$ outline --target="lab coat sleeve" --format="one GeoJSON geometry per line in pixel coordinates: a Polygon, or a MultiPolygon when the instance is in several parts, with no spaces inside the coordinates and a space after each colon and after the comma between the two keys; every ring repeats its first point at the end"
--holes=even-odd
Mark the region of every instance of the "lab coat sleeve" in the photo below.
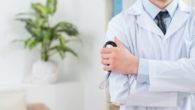
{"type": "Polygon", "coordinates": [[[146,59],[140,59],[139,61],[139,65],[138,69],[139,67],[138,71],[137,80],[138,83],[142,83],[143,84],[144,83],[149,84],[149,61],[146,59]]]}
{"type": "Polygon", "coordinates": [[[149,78],[150,84],[149,89],[150,91],[161,92],[180,92],[195,93],[195,38],[193,38],[191,42],[189,53],[189,58],[183,58],[176,61],[165,61],[153,60],[149,60],[149,78]]]}
{"type": "MultiPolygon", "coordinates": [[[[121,100],[127,98],[129,90],[128,76],[126,75],[121,74],[114,72],[112,72],[109,78],[109,89],[111,100],[112,103],[119,104],[119,100],[121,100]]],[[[124,46],[127,46],[127,43],[124,37],[126,36],[124,32],[124,30],[122,26],[123,26],[122,24],[124,20],[123,20],[121,16],[123,16],[120,14],[118,15],[111,20],[108,26],[108,28],[106,36],[106,41],[113,41],[116,36],[118,38],[123,42],[124,46]]]]}

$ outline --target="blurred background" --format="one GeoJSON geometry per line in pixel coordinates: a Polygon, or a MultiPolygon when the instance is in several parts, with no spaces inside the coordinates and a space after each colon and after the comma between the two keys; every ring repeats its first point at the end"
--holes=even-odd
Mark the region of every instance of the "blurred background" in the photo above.
{"type": "MultiPolygon", "coordinates": [[[[29,110],[66,110],[105,110],[109,107],[106,102],[106,96],[105,91],[98,88],[100,82],[104,79],[105,73],[102,69],[102,65],[100,63],[100,57],[99,52],[104,42],[104,37],[109,19],[113,16],[114,4],[113,0],[58,0],[57,11],[55,15],[49,20],[52,25],[60,21],[65,21],[73,23],[77,28],[80,34],[78,36],[81,42],[73,42],[68,45],[78,54],[78,58],[68,53],[62,61],[57,54],[50,58],[57,63],[59,70],[58,75],[58,79],[53,83],[46,84],[38,83],[32,81],[32,68],[35,62],[39,60],[41,50],[37,49],[32,50],[24,49],[23,43],[13,43],[13,40],[23,38],[28,38],[30,35],[25,29],[23,24],[15,20],[18,13],[23,12],[28,12],[32,11],[31,7],[31,3],[40,2],[45,4],[46,0],[1,0],[0,9],[1,16],[0,19],[0,86],[0,110],[26,110],[27,104],[29,110]],[[40,107],[38,109],[34,106],[40,107]]],[[[123,9],[128,8],[135,0],[123,0],[123,9]]],[[[189,6],[193,6],[195,1],[191,0],[184,0],[189,6]]]]}

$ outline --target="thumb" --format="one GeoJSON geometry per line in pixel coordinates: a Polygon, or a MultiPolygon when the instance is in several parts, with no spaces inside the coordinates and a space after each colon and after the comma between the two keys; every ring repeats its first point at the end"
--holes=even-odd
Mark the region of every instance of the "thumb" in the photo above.
{"type": "Polygon", "coordinates": [[[117,47],[124,48],[124,47],[121,41],[116,37],[115,38],[115,42],[117,45],[117,47]]]}

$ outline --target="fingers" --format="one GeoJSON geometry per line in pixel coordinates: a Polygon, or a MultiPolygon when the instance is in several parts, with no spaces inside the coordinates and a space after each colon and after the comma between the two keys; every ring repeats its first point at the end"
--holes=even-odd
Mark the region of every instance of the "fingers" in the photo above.
{"type": "Polygon", "coordinates": [[[111,54],[102,54],[102,58],[101,62],[104,66],[104,70],[107,71],[111,71],[111,67],[112,63],[111,61],[112,61],[110,57],[113,55],[111,54]]]}
{"type": "Polygon", "coordinates": [[[106,54],[105,56],[107,57],[104,57],[104,58],[103,57],[101,62],[104,65],[104,69],[105,71],[112,71],[113,70],[113,65],[114,65],[114,63],[113,60],[111,58],[109,58],[110,56],[113,56],[111,54],[106,54]],[[108,57],[108,58],[107,58],[108,57]]]}
{"type": "Polygon", "coordinates": [[[101,62],[103,65],[107,65],[111,63],[110,61],[112,57],[112,53],[110,53],[110,49],[102,49],[101,54],[101,62]]]}
{"type": "Polygon", "coordinates": [[[101,54],[101,58],[104,59],[110,59],[112,55],[113,54],[101,54]]]}
{"type": "Polygon", "coordinates": [[[101,54],[107,54],[111,53],[116,49],[113,47],[109,48],[104,48],[101,50],[101,54]]]}
{"type": "Polygon", "coordinates": [[[111,63],[110,60],[110,59],[112,55],[113,54],[101,54],[101,57],[102,61],[101,59],[102,64],[106,65],[111,63]]]}
{"type": "Polygon", "coordinates": [[[109,60],[105,59],[104,59],[101,61],[103,65],[109,65],[111,62],[109,60]]]}
{"type": "Polygon", "coordinates": [[[104,68],[104,71],[112,71],[113,68],[112,67],[113,63],[112,65],[113,61],[112,63],[113,59],[113,56],[116,51],[117,51],[115,47],[110,47],[112,48],[103,48],[101,51],[101,60],[102,58],[101,62],[104,66],[103,70],[104,68]]]}

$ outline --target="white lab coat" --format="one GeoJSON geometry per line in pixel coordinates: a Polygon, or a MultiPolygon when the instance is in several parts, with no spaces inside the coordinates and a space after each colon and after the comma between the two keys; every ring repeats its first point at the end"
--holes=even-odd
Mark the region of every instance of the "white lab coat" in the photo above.
{"type": "Polygon", "coordinates": [[[147,15],[142,6],[141,0],[138,0],[132,7],[118,15],[111,20],[109,24],[107,33],[106,40],[113,40],[115,36],[120,39],[128,50],[134,55],[140,58],[144,58],[149,60],[149,83],[139,82],[137,81],[136,76],[128,76],[120,74],[113,72],[112,73],[109,79],[109,89],[111,97],[111,102],[116,103],[121,105],[121,110],[195,110],[195,46],[195,12],[192,8],[188,8],[182,1],[179,1],[179,5],[177,10],[169,26],[165,36],[162,32],[152,19],[147,15]]]}

